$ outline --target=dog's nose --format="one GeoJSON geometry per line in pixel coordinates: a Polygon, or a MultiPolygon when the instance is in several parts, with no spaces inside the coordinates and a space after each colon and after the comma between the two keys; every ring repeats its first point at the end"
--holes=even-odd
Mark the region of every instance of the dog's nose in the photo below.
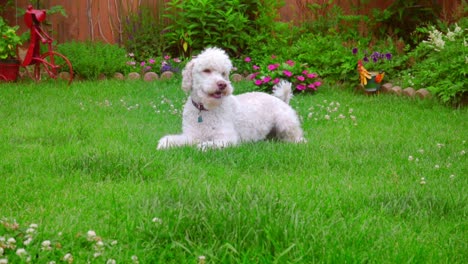
{"type": "Polygon", "coordinates": [[[226,82],[222,81],[218,81],[217,84],[218,89],[223,90],[227,87],[227,86],[226,82]]]}

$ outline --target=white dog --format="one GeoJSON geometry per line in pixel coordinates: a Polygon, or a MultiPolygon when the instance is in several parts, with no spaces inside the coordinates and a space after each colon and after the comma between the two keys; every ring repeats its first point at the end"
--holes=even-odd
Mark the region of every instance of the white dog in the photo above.
{"type": "Polygon", "coordinates": [[[182,88],[191,94],[185,104],[183,114],[182,134],[176,135],[167,135],[160,139],[157,148],[162,149],[186,145],[196,145],[203,150],[210,148],[219,148],[249,141],[259,141],[271,136],[290,142],[305,142],[299,119],[296,113],[288,104],[292,95],[290,82],[282,81],[274,87],[274,96],[260,92],[253,92],[234,96],[229,77],[232,66],[230,59],[223,50],[216,48],[208,48],[187,64],[182,73],[182,88]]]}

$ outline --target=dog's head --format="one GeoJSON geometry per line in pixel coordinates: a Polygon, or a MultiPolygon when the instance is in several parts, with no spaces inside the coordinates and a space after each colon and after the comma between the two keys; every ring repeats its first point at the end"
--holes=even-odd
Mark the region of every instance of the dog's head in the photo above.
{"type": "Polygon", "coordinates": [[[222,50],[218,48],[208,48],[188,63],[182,72],[182,89],[191,92],[192,99],[200,101],[207,110],[212,109],[220,105],[224,97],[232,94],[233,88],[229,79],[230,72],[232,68],[232,64],[227,54],[222,50]]]}

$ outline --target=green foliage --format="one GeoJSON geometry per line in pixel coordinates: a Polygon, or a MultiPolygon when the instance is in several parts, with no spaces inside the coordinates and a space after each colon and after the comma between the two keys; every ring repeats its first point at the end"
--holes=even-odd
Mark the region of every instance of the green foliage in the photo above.
{"type": "MultiPolygon", "coordinates": [[[[277,10],[278,0],[257,0],[245,1],[233,0],[225,1],[205,0],[201,1],[197,0],[190,0],[186,1],[178,0],[173,0],[168,3],[167,13],[165,15],[169,21],[169,25],[166,29],[165,40],[170,47],[170,50],[175,50],[186,57],[190,57],[193,51],[199,51],[208,46],[220,46],[227,50],[229,54],[238,55],[243,53],[252,42],[249,40],[254,36],[260,34],[262,39],[268,35],[261,32],[266,32],[265,28],[270,28],[270,22],[277,16],[273,16],[273,12],[277,10]]],[[[256,41],[260,40],[257,36],[256,41]]]]}
{"type": "Polygon", "coordinates": [[[462,96],[466,96],[468,89],[466,79],[468,71],[468,64],[467,60],[468,56],[465,33],[467,29],[468,19],[460,20],[460,26],[456,25],[445,33],[438,30],[434,27],[430,27],[429,32],[429,39],[422,42],[406,56],[407,64],[409,68],[403,72],[402,76],[404,83],[417,89],[422,88],[428,88],[431,92],[439,97],[444,103],[458,103],[462,96]]]}
{"type": "Polygon", "coordinates": [[[4,18],[0,17],[0,59],[8,59],[17,58],[17,49],[18,45],[21,45],[22,41],[21,37],[15,32],[19,29],[19,26],[10,27],[3,19],[4,18]]]}
{"type": "Polygon", "coordinates": [[[436,24],[441,8],[439,4],[432,0],[396,0],[387,8],[382,10],[374,8],[372,17],[374,26],[373,30],[375,35],[379,38],[383,38],[389,35],[395,38],[400,38],[413,46],[417,45],[421,39],[414,35],[416,28],[425,24],[436,24]]]}
{"type": "Polygon", "coordinates": [[[134,54],[135,59],[138,61],[143,61],[150,58],[162,55],[162,51],[164,46],[164,43],[162,31],[164,26],[162,24],[149,8],[141,7],[137,13],[130,14],[125,20],[123,24],[124,34],[124,45],[127,51],[134,54]]]}
{"type": "Polygon", "coordinates": [[[124,49],[117,46],[100,42],[68,42],[57,46],[57,50],[68,58],[72,64],[74,72],[81,77],[88,79],[97,79],[101,73],[107,76],[111,76],[117,72],[124,72],[128,71],[126,52],[124,49]]]}

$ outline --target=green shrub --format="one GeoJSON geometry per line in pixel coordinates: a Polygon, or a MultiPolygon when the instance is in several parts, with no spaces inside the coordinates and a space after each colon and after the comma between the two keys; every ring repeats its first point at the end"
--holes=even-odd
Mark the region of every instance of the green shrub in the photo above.
{"type": "Polygon", "coordinates": [[[189,58],[193,51],[198,51],[208,46],[219,46],[224,48],[229,54],[237,56],[243,54],[252,43],[251,39],[254,38],[258,46],[258,39],[264,39],[270,36],[270,30],[271,24],[277,16],[278,0],[257,0],[245,1],[233,0],[225,1],[205,0],[201,1],[197,0],[190,0],[186,1],[178,0],[173,0],[168,3],[165,17],[169,20],[169,25],[166,29],[166,34],[163,36],[170,51],[175,51],[189,58]]]}
{"type": "Polygon", "coordinates": [[[406,55],[407,63],[411,67],[402,73],[403,81],[405,85],[411,86],[417,89],[422,88],[426,88],[439,97],[444,103],[457,103],[468,90],[466,83],[466,77],[468,70],[467,53],[465,32],[468,19],[460,20],[460,26],[456,25],[452,30],[448,29],[446,33],[440,31],[434,27],[430,27],[428,40],[422,42],[412,51],[406,55]]]}
{"type": "Polygon", "coordinates": [[[126,73],[128,70],[126,54],[126,50],[115,45],[100,43],[102,42],[68,42],[57,46],[57,50],[68,58],[72,64],[75,74],[87,79],[97,79],[100,74],[108,76],[112,75],[117,72],[121,72],[126,73]]]}
{"type": "Polygon", "coordinates": [[[162,55],[162,51],[164,47],[163,42],[163,34],[161,34],[164,27],[162,24],[148,8],[143,7],[136,13],[131,13],[125,20],[123,24],[124,34],[124,39],[123,43],[127,51],[134,54],[134,58],[138,61],[143,61],[150,58],[162,55]]]}

